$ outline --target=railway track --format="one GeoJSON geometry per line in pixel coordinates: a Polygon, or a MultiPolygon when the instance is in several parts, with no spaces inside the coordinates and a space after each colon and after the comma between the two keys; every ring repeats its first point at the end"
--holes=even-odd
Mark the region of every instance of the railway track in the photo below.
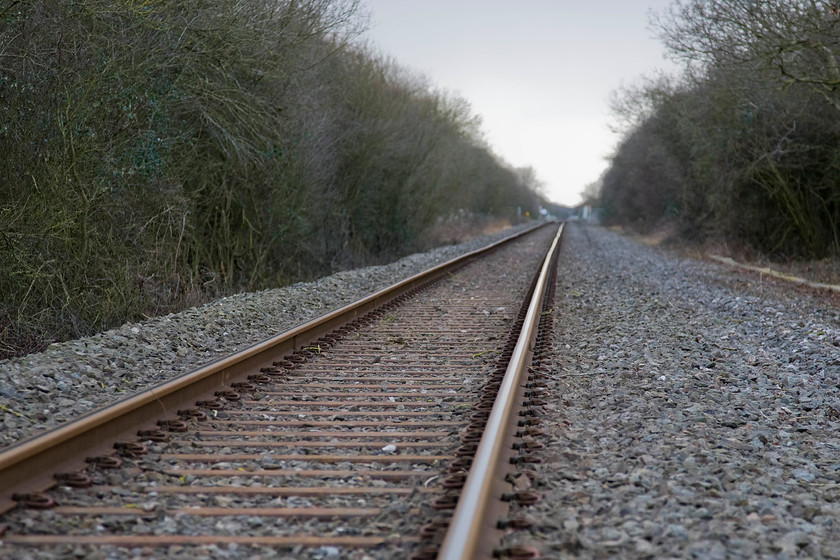
{"type": "Polygon", "coordinates": [[[167,557],[236,556],[380,558],[427,558],[534,557],[530,549],[495,549],[503,532],[527,527],[527,520],[508,518],[508,502],[526,505],[539,499],[526,465],[539,461],[540,361],[552,315],[542,312],[551,299],[561,229],[548,227],[440,267],[251,348],[14,447],[0,455],[0,557],[167,557]]]}

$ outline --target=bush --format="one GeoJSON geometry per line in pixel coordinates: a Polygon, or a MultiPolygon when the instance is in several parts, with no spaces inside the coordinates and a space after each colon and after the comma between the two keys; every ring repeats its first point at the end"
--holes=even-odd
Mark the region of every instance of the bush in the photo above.
{"type": "Polygon", "coordinates": [[[425,82],[354,42],[366,20],[357,0],[258,1],[216,0],[175,1],[135,0],[8,0],[0,3],[0,145],[4,182],[0,206],[0,340],[9,347],[84,335],[148,315],[164,313],[235,291],[259,289],[328,273],[335,269],[387,260],[420,247],[438,219],[460,208],[472,213],[507,214],[512,203],[536,210],[538,199],[512,172],[481,146],[475,120],[465,102],[431,90],[425,82]]]}
{"type": "Polygon", "coordinates": [[[738,2],[734,0],[692,0],[676,3],[669,14],[657,20],[662,37],[673,54],[686,62],[686,74],[677,86],[653,82],[621,96],[616,105],[621,115],[630,116],[631,128],[615,155],[603,189],[605,205],[612,209],[611,221],[649,227],[665,217],[675,222],[685,234],[700,240],[712,236],[734,244],[746,245],[773,256],[819,258],[840,253],[840,133],[835,124],[840,105],[838,62],[840,43],[833,31],[840,15],[821,4],[776,0],[772,2],[738,2]]]}

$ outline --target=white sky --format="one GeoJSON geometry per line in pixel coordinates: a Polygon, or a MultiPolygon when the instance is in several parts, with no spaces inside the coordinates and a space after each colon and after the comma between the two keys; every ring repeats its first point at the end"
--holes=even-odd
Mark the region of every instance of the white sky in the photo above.
{"type": "Polygon", "coordinates": [[[610,93],[622,85],[631,85],[642,75],[673,66],[663,58],[664,50],[648,28],[648,11],[665,9],[671,0],[448,0],[365,0],[371,15],[371,28],[365,37],[378,49],[402,65],[427,76],[434,86],[463,96],[482,119],[484,133],[498,155],[516,167],[531,165],[545,184],[545,193],[548,199],[567,205],[579,203],[581,190],[601,175],[618,138],[608,130],[610,93]]]}

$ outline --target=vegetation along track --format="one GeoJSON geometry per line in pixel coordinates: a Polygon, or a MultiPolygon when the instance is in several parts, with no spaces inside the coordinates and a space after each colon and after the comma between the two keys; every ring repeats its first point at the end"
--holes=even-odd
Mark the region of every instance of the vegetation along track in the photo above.
{"type": "Polygon", "coordinates": [[[515,470],[538,460],[539,365],[544,349],[540,332],[550,327],[551,315],[543,312],[552,297],[560,230],[542,228],[500,245],[479,260],[477,255],[436,268],[431,276],[421,275],[251,348],[14,447],[0,455],[0,491],[5,514],[0,520],[0,556],[29,557],[81,556],[118,558],[141,555],[179,557],[277,555],[291,557],[412,558],[526,557],[533,553],[526,548],[493,551],[503,532],[525,525],[523,520],[507,519],[505,501],[534,502],[539,496],[522,489],[529,474],[515,470]]]}

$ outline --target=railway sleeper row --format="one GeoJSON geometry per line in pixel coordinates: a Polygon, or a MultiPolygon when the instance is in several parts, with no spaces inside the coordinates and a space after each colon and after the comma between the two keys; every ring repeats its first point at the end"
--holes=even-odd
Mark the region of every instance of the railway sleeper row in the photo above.
{"type": "MultiPolygon", "coordinates": [[[[223,516],[285,519],[283,535],[264,522],[249,528],[250,540],[227,535],[223,542],[270,546],[299,542],[313,546],[380,546],[393,538],[368,535],[376,520],[395,514],[394,500],[409,495],[420,500],[397,508],[407,524],[427,519],[414,537],[400,537],[403,544],[417,543],[412,559],[435,558],[450,515],[455,506],[527,311],[527,303],[521,307],[489,375],[471,399],[440,390],[458,386],[462,370],[475,366],[475,356],[454,364],[458,376],[451,379],[436,373],[436,363],[415,362],[395,375],[383,374],[381,359],[369,376],[358,363],[329,363],[330,351],[355,338],[427,289],[444,281],[443,277],[408,292],[292,352],[169,417],[158,419],[154,428],[138,431],[136,440],[115,442],[111,454],[88,457],[85,471],[56,474],[54,492],[14,495],[21,507],[45,511],[61,534],[61,518],[89,516],[107,531],[148,529],[150,520],[198,518],[188,526],[212,532],[214,518],[223,516]],[[306,518],[325,521],[321,538],[292,538],[306,518]],[[330,487],[330,479],[350,480],[359,486],[330,487]],[[233,480],[237,486],[220,488],[213,483],[233,480]],[[247,499],[231,508],[231,495],[247,499]],[[357,451],[353,456],[335,453],[342,448],[357,451]],[[100,501],[96,506],[87,505],[86,497],[100,501]],[[137,477],[126,489],[125,476],[137,477]],[[457,432],[457,441],[443,436],[457,432]],[[328,380],[319,374],[328,369],[328,380]]],[[[540,408],[546,398],[540,361],[549,348],[554,283],[552,278],[540,319],[540,332],[536,338],[510,462],[514,470],[506,476],[511,488],[501,498],[521,509],[539,499],[538,483],[526,466],[539,462],[540,408]]],[[[0,536],[8,543],[43,545],[69,543],[137,545],[137,537],[130,534],[91,536],[67,529],[67,535],[3,535],[8,526],[0,524],[0,536]]],[[[166,534],[147,539],[144,546],[210,543],[211,536],[182,534],[182,525],[173,523],[166,534]]],[[[529,528],[526,515],[498,519],[501,532],[529,528]]],[[[534,549],[496,549],[493,556],[504,558],[535,558],[534,549]]],[[[389,341],[397,346],[406,342],[396,333],[389,341]]]]}

